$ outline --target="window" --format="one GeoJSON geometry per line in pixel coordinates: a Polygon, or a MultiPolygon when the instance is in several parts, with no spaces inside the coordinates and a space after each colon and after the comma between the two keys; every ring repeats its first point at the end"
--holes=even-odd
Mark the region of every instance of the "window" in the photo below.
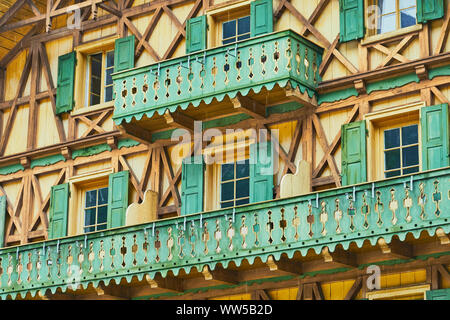
{"type": "Polygon", "coordinates": [[[100,103],[112,101],[113,95],[113,84],[112,75],[114,67],[114,51],[103,52],[89,55],[88,58],[88,105],[90,106],[100,104],[100,103]]]}
{"type": "Polygon", "coordinates": [[[222,43],[223,45],[250,38],[250,16],[246,16],[240,18],[223,22],[222,27],[222,43]]]}
{"type": "Polygon", "coordinates": [[[419,153],[418,130],[418,124],[414,124],[408,126],[400,127],[384,130],[384,157],[385,161],[384,172],[386,178],[413,173],[419,171],[419,153]]]}
{"type": "Polygon", "coordinates": [[[107,229],[107,218],[108,196],[108,187],[102,188],[85,191],[84,214],[84,233],[102,230],[107,229]]]}
{"type": "Polygon", "coordinates": [[[247,160],[230,163],[221,164],[221,197],[220,202],[221,208],[225,208],[247,204],[249,203],[249,160],[247,160]]]}
{"type": "Polygon", "coordinates": [[[377,21],[377,33],[380,34],[415,25],[416,23],[416,0],[378,0],[378,8],[379,6],[377,21]]]}

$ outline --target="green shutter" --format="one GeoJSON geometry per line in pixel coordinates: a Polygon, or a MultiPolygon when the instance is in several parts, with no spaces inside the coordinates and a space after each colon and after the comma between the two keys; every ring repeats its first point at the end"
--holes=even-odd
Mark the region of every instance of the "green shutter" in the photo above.
{"type": "Polygon", "coordinates": [[[430,106],[421,108],[421,127],[422,149],[422,170],[429,170],[449,166],[449,151],[448,118],[448,104],[442,104],[440,105],[430,106]]]}
{"type": "Polygon", "coordinates": [[[1,249],[4,245],[5,233],[5,228],[6,208],[6,196],[0,196],[0,247],[1,249]]]}
{"type": "Polygon", "coordinates": [[[444,0],[417,0],[417,23],[425,23],[429,21],[439,19],[444,16],[444,0]]]}
{"type": "Polygon", "coordinates": [[[251,2],[250,11],[250,16],[251,24],[250,29],[251,33],[251,37],[253,37],[273,32],[273,5],[272,0],[257,0],[251,2]]]}
{"type": "Polygon", "coordinates": [[[350,185],[364,182],[367,180],[366,159],[366,125],[364,120],[343,125],[341,129],[341,134],[342,156],[341,162],[342,168],[342,185],[350,185]]]}
{"type": "Polygon", "coordinates": [[[129,171],[123,171],[115,173],[109,175],[108,194],[108,203],[107,226],[108,229],[113,228],[120,227],[125,225],[125,218],[126,210],[128,206],[128,191],[129,175],[129,171]]]}
{"type": "Polygon", "coordinates": [[[339,0],[340,14],[340,42],[347,42],[352,40],[359,39],[364,37],[364,0],[339,0]]]}
{"type": "Polygon", "coordinates": [[[197,51],[205,50],[207,46],[207,22],[206,15],[192,18],[187,21],[186,28],[186,55],[197,51]]]}
{"type": "Polygon", "coordinates": [[[204,177],[204,164],[202,155],[197,157],[187,158],[183,159],[182,168],[181,199],[181,214],[184,215],[194,213],[202,212],[203,210],[204,177]]]}
{"type": "Polygon", "coordinates": [[[69,187],[69,183],[65,183],[60,185],[52,186],[51,191],[49,221],[48,239],[52,239],[59,238],[67,236],[68,216],[69,187]]]}
{"type": "Polygon", "coordinates": [[[135,43],[135,39],[134,34],[130,36],[118,39],[115,41],[114,60],[114,72],[119,72],[125,70],[134,68],[134,62],[135,57],[134,55],[135,43]]]}
{"type": "Polygon", "coordinates": [[[57,84],[56,107],[56,113],[59,114],[72,110],[74,105],[74,88],[75,74],[76,56],[76,52],[75,51],[58,57],[58,75],[57,84]]]}
{"type": "Polygon", "coordinates": [[[273,199],[273,176],[274,172],[273,159],[273,152],[272,143],[269,141],[250,145],[250,203],[264,201],[273,199]]]}
{"type": "Polygon", "coordinates": [[[426,292],[426,300],[450,300],[450,287],[449,289],[431,290],[426,292]]]}

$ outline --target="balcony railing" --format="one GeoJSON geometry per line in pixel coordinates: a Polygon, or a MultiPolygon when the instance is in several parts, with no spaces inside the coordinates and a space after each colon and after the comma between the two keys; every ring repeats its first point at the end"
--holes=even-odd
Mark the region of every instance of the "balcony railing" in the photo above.
{"type": "Polygon", "coordinates": [[[0,298],[5,299],[9,294],[13,299],[19,292],[23,297],[28,291],[34,296],[38,291],[50,289],[53,294],[58,287],[64,292],[69,288],[87,287],[90,282],[97,287],[100,280],[108,284],[113,278],[117,284],[124,277],[129,283],[134,275],[140,280],[146,275],[153,279],[158,271],[164,278],[170,269],[176,276],[182,268],[188,273],[194,267],[200,271],[207,264],[212,270],[219,261],[225,268],[232,260],[238,267],[245,258],[251,265],[257,256],[265,262],[270,254],[278,259],[283,252],[291,258],[295,251],[300,251],[303,257],[311,247],[318,254],[326,245],[331,253],[339,243],[347,250],[352,241],[360,247],[366,239],[374,246],[380,236],[389,244],[395,234],[403,241],[408,233],[412,233],[416,239],[424,229],[432,236],[439,227],[446,233],[450,233],[450,167],[404,177],[330,190],[296,197],[274,200],[226,209],[162,220],[152,223],[114,229],[55,240],[2,249],[0,255],[0,298]]]}
{"type": "Polygon", "coordinates": [[[186,56],[143,67],[133,69],[114,74],[115,105],[114,116],[115,123],[119,124],[124,120],[129,123],[134,116],[139,121],[145,113],[149,118],[157,111],[161,116],[167,109],[173,112],[179,105],[184,111],[190,103],[197,107],[201,101],[210,103],[214,97],[220,102],[227,95],[233,98],[238,92],[245,95],[252,89],[256,93],[260,91],[264,85],[269,91],[277,84],[284,88],[289,81],[293,89],[299,88],[302,93],[306,92],[311,99],[315,93],[315,89],[320,81],[319,68],[322,58],[323,49],[290,30],[270,34],[207,50],[186,56]]]}

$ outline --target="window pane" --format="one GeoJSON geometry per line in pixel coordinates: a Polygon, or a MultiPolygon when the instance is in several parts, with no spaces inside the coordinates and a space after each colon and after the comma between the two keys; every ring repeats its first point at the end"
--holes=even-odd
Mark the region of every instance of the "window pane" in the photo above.
{"type": "Polygon", "coordinates": [[[100,53],[101,54],[92,55],[91,58],[91,76],[94,76],[101,77],[102,63],[102,54],[100,53]]]}
{"type": "Polygon", "coordinates": [[[113,87],[111,86],[109,86],[105,88],[105,102],[112,101],[113,89],[113,87]]]}
{"type": "Polygon", "coordinates": [[[95,93],[96,95],[100,95],[101,82],[100,78],[91,78],[91,93],[95,93]]]}
{"type": "Polygon", "coordinates": [[[395,128],[397,129],[385,130],[384,133],[385,149],[388,149],[398,147],[400,146],[400,130],[399,128],[395,128]]]}
{"type": "Polygon", "coordinates": [[[379,0],[379,5],[381,12],[381,14],[383,14],[395,12],[395,1],[393,0],[379,0]]]}
{"type": "Polygon", "coordinates": [[[419,172],[419,167],[417,166],[418,167],[407,168],[409,169],[404,169],[403,172],[404,175],[412,173],[419,172]]]}
{"type": "Polygon", "coordinates": [[[105,84],[107,85],[111,85],[113,82],[112,76],[113,70],[114,69],[110,68],[106,70],[106,77],[105,82],[106,80],[105,84]]]}
{"type": "Polygon", "coordinates": [[[400,10],[406,8],[413,7],[411,6],[416,6],[416,0],[400,0],[399,2],[400,6],[399,8],[400,10]]]}
{"type": "Polygon", "coordinates": [[[227,183],[223,183],[221,187],[221,201],[225,201],[234,199],[234,182],[229,182],[227,183]]]}
{"type": "Polygon", "coordinates": [[[88,209],[85,209],[85,221],[84,225],[86,226],[95,225],[96,221],[96,208],[92,208],[88,209]]]}
{"type": "Polygon", "coordinates": [[[386,172],[385,174],[386,178],[394,177],[396,176],[400,176],[401,174],[400,170],[398,170],[396,171],[386,172]]]}
{"type": "Polygon", "coordinates": [[[107,204],[108,200],[108,188],[101,188],[100,190],[99,188],[98,205],[107,204]]]}
{"type": "Polygon", "coordinates": [[[250,16],[245,16],[247,17],[240,18],[238,21],[238,35],[240,34],[249,33],[250,31],[250,16]]]}
{"type": "Polygon", "coordinates": [[[245,199],[243,199],[236,201],[236,206],[247,204],[249,203],[249,198],[245,199]]]}
{"type": "Polygon", "coordinates": [[[415,7],[404,10],[403,9],[400,13],[401,28],[403,28],[417,24],[416,23],[416,9],[415,7]]]}
{"type": "Polygon", "coordinates": [[[402,157],[403,167],[407,167],[420,164],[419,163],[419,157],[418,146],[414,146],[410,147],[404,148],[402,150],[402,157]]]}
{"type": "Polygon", "coordinates": [[[107,63],[106,67],[109,68],[109,67],[113,67],[114,65],[114,51],[109,51],[111,52],[107,52],[107,60],[106,58],[107,63]]]}
{"type": "Polygon", "coordinates": [[[96,206],[97,200],[97,190],[86,191],[85,202],[85,206],[86,208],[96,206]]]}
{"type": "Polygon", "coordinates": [[[221,207],[224,208],[233,207],[233,203],[234,205],[233,201],[229,201],[231,202],[225,202],[221,204],[221,207]]]}
{"type": "Polygon", "coordinates": [[[95,231],[95,227],[85,227],[84,230],[85,233],[91,232],[95,231]]]}
{"type": "Polygon", "coordinates": [[[402,128],[402,145],[407,145],[414,144],[418,143],[418,125],[410,125],[412,126],[407,126],[402,128]]]}
{"type": "Polygon", "coordinates": [[[223,40],[223,44],[225,45],[230,43],[234,43],[236,40],[236,38],[229,38],[231,39],[223,40]]]}
{"type": "Polygon", "coordinates": [[[105,230],[107,226],[106,224],[101,224],[103,225],[98,225],[97,228],[97,230],[105,230]]]}
{"type": "Polygon", "coordinates": [[[222,167],[222,181],[226,181],[231,180],[234,178],[234,163],[231,163],[227,164],[223,164],[222,167]]]}
{"type": "Polygon", "coordinates": [[[98,95],[91,94],[90,97],[90,105],[95,105],[100,103],[100,96],[98,95]]]}
{"type": "Polygon", "coordinates": [[[385,154],[385,170],[390,170],[398,168],[400,168],[400,149],[396,149],[394,150],[386,151],[385,154]]]}
{"type": "Polygon", "coordinates": [[[249,176],[249,161],[248,159],[244,161],[238,161],[236,164],[237,166],[236,171],[237,179],[247,177],[249,176]]]}
{"type": "Polygon", "coordinates": [[[394,13],[392,14],[386,15],[381,17],[380,32],[380,33],[384,33],[396,30],[396,14],[394,13]]]}
{"type": "Polygon", "coordinates": [[[250,33],[248,33],[244,35],[238,37],[238,41],[244,40],[250,38],[250,33]]]}
{"type": "Polygon", "coordinates": [[[106,223],[107,221],[107,206],[100,206],[102,207],[98,207],[98,218],[97,222],[98,224],[102,223],[106,223]]]}
{"type": "Polygon", "coordinates": [[[236,181],[236,198],[241,198],[250,196],[249,195],[249,179],[243,179],[245,180],[240,180],[236,181]]]}
{"type": "Polygon", "coordinates": [[[231,20],[233,21],[228,21],[223,23],[223,33],[222,38],[224,39],[237,36],[236,35],[236,20],[231,20]]]}

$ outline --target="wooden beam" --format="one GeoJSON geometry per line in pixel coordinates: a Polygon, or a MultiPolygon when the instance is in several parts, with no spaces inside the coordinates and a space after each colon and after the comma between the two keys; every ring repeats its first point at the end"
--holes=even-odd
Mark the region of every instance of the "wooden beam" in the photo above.
{"type": "Polygon", "coordinates": [[[123,121],[122,124],[121,124],[117,126],[121,134],[125,137],[127,137],[138,141],[142,143],[149,144],[153,143],[152,142],[152,133],[147,130],[142,128],[142,127],[123,121]]]}
{"type": "Polygon", "coordinates": [[[330,263],[332,262],[351,267],[355,267],[357,266],[356,257],[355,255],[348,251],[340,250],[337,248],[335,248],[335,252],[331,253],[328,248],[329,247],[323,247],[321,254],[324,259],[325,264],[326,263],[330,263]]]}
{"type": "Polygon", "coordinates": [[[236,97],[231,99],[231,103],[232,102],[235,109],[242,112],[247,114],[256,119],[264,119],[266,116],[266,109],[264,105],[248,97],[237,94],[236,97]]]}
{"type": "Polygon", "coordinates": [[[280,260],[276,261],[273,256],[274,255],[270,255],[267,260],[266,264],[268,265],[270,271],[281,271],[286,272],[292,274],[297,274],[297,275],[302,273],[301,263],[294,260],[281,257],[280,260]]]}
{"type": "Polygon", "coordinates": [[[260,289],[253,291],[251,295],[251,300],[271,300],[271,299],[267,293],[264,289],[260,289]]]}
{"type": "Polygon", "coordinates": [[[164,278],[162,278],[160,274],[157,274],[152,280],[149,275],[145,275],[145,281],[149,284],[151,288],[159,288],[174,292],[183,292],[183,283],[182,279],[177,278],[168,276],[164,278]]]}
{"type": "Polygon", "coordinates": [[[26,1],[27,0],[18,0],[1,16],[0,21],[0,27],[6,24],[9,20],[12,17],[23,7],[26,1]]]}
{"type": "Polygon", "coordinates": [[[297,102],[303,106],[315,108],[318,106],[317,99],[315,95],[312,98],[310,98],[306,89],[304,93],[301,93],[298,87],[294,89],[289,85],[288,84],[285,88],[285,92],[286,96],[289,100],[297,102]]]}
{"type": "Polygon", "coordinates": [[[446,245],[450,244],[450,239],[449,237],[442,228],[438,228],[436,231],[436,236],[437,236],[439,240],[442,245],[446,245]]]}
{"type": "Polygon", "coordinates": [[[193,119],[178,111],[173,113],[170,113],[168,109],[164,114],[164,118],[165,118],[167,124],[172,127],[180,128],[188,130],[191,134],[194,133],[194,119],[193,119]]]}
{"type": "Polygon", "coordinates": [[[383,254],[390,254],[403,259],[410,259],[413,255],[413,251],[411,246],[404,242],[400,242],[399,240],[392,239],[390,244],[387,244],[383,237],[378,239],[378,244],[383,254]]]}
{"type": "Polygon", "coordinates": [[[238,272],[221,268],[217,268],[217,266],[215,270],[210,270],[209,266],[205,265],[202,270],[202,273],[204,277],[204,279],[208,281],[213,280],[219,281],[230,284],[237,284],[239,281],[238,272]]]}
{"type": "Polygon", "coordinates": [[[344,298],[344,300],[353,300],[357,295],[360,290],[361,290],[363,282],[363,277],[359,276],[355,281],[352,286],[349,290],[344,298]]]}

